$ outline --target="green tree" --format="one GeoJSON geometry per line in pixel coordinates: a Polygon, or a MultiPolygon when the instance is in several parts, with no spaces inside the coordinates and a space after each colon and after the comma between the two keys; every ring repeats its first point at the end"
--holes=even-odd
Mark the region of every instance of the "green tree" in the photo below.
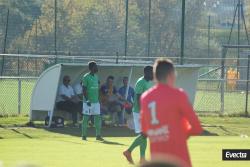
{"type": "Polygon", "coordinates": [[[10,49],[11,46],[13,41],[18,37],[23,35],[30,27],[32,23],[40,14],[40,8],[41,2],[36,0],[31,0],[27,1],[23,0],[4,0],[0,1],[0,14],[1,18],[0,35],[0,40],[2,44],[4,39],[5,34],[7,14],[8,8],[9,10],[9,24],[8,29],[7,44],[7,48],[10,53],[19,48],[17,48],[12,46],[12,49],[10,49]]]}

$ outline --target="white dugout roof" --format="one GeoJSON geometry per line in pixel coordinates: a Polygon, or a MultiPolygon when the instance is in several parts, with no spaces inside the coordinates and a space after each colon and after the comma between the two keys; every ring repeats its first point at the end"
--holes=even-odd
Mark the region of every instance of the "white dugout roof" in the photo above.
{"type": "MultiPolygon", "coordinates": [[[[43,120],[48,114],[52,117],[53,115],[57,93],[60,84],[62,84],[62,79],[64,75],[69,75],[71,78],[71,85],[74,85],[78,83],[83,75],[88,72],[88,65],[62,64],[56,64],[46,70],[41,74],[34,87],[31,100],[30,111],[30,121],[34,121],[43,120]]],[[[102,64],[98,66],[99,70],[98,75],[102,84],[105,83],[106,79],[109,75],[113,75],[115,78],[115,85],[118,89],[122,84],[122,77],[131,75],[130,86],[134,87],[136,82],[139,77],[143,76],[143,71],[144,65],[138,65],[116,64],[102,64]]],[[[177,73],[177,87],[183,88],[188,94],[191,103],[193,103],[195,98],[196,86],[198,78],[198,71],[200,66],[196,65],[186,65],[180,66],[176,65],[177,73]]]]}

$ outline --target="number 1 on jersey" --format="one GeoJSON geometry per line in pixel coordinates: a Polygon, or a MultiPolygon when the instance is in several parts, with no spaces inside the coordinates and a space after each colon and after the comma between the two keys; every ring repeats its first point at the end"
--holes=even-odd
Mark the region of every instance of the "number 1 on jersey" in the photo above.
{"type": "Polygon", "coordinates": [[[148,104],[148,108],[150,109],[151,115],[151,123],[152,125],[156,125],[159,124],[159,120],[157,119],[156,110],[156,102],[154,101],[148,104]]]}

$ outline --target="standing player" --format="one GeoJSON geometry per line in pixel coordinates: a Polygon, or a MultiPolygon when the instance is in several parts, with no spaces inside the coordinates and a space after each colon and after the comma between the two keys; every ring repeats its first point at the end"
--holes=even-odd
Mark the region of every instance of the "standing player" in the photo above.
{"type": "Polygon", "coordinates": [[[145,155],[147,143],[147,139],[142,133],[141,135],[140,118],[140,103],[139,105],[141,95],[146,91],[153,86],[153,81],[152,83],[153,75],[153,67],[151,66],[146,66],[144,69],[144,76],[138,79],[138,80],[135,86],[135,96],[133,110],[133,114],[135,129],[135,133],[139,135],[138,136],[127,150],[123,152],[123,154],[130,163],[133,164],[134,162],[131,155],[132,151],[138,146],[140,146],[140,163],[144,163],[145,161],[145,155]]]}
{"type": "Polygon", "coordinates": [[[186,167],[191,167],[191,163],[188,151],[187,142],[188,137],[192,135],[197,135],[201,133],[202,129],[198,118],[194,112],[192,106],[189,102],[188,98],[185,92],[181,89],[174,88],[175,80],[176,79],[174,66],[170,60],[164,59],[160,59],[155,62],[154,68],[154,76],[157,82],[157,84],[151,89],[143,94],[141,100],[141,117],[142,133],[149,137],[151,149],[151,157],[153,160],[160,157],[167,158],[171,157],[176,158],[186,167]]]}
{"type": "Polygon", "coordinates": [[[82,132],[82,140],[87,140],[87,129],[89,117],[92,115],[94,115],[94,122],[96,130],[96,140],[103,141],[104,139],[100,136],[101,126],[100,106],[99,99],[99,80],[97,75],[98,69],[97,64],[94,62],[89,62],[88,64],[90,72],[85,74],[82,79],[83,90],[83,94],[85,98],[84,102],[83,103],[83,113],[82,132]]]}

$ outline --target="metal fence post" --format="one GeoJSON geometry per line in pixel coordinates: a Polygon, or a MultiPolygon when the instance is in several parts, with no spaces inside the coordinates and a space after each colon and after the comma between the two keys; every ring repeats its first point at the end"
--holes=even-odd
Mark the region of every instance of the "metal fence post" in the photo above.
{"type": "Polygon", "coordinates": [[[5,75],[4,74],[4,66],[5,60],[5,56],[2,56],[2,60],[1,71],[1,76],[5,75]]]}
{"type": "Polygon", "coordinates": [[[8,35],[9,21],[9,9],[8,7],[7,13],[6,24],[5,33],[4,40],[3,53],[5,54],[6,53],[7,41],[8,35]]]}
{"type": "Polygon", "coordinates": [[[116,52],[116,64],[120,63],[119,62],[119,54],[120,53],[116,52]]]}
{"type": "Polygon", "coordinates": [[[22,86],[21,82],[22,82],[20,78],[18,78],[18,115],[22,114],[21,113],[21,90],[22,86]]]}
{"type": "Polygon", "coordinates": [[[246,85],[247,83],[246,88],[246,97],[245,110],[245,114],[247,118],[248,116],[248,101],[249,87],[249,77],[250,63],[250,55],[248,55],[248,59],[247,72],[247,78],[246,85]]]}
{"type": "Polygon", "coordinates": [[[211,30],[211,15],[209,15],[208,18],[208,59],[210,56],[210,41],[211,35],[210,37],[211,32],[210,34],[211,30]]]}
{"type": "Polygon", "coordinates": [[[220,91],[221,95],[221,111],[220,115],[223,115],[224,113],[224,92],[225,76],[225,62],[226,52],[226,48],[224,47],[222,48],[222,52],[221,67],[221,93],[220,91]]]}
{"type": "Polygon", "coordinates": [[[180,65],[183,65],[184,61],[184,52],[185,36],[185,8],[186,8],[185,4],[185,0],[182,0],[182,13],[181,28],[181,54],[180,61],[180,65]]]}
{"type": "Polygon", "coordinates": [[[128,44],[128,19],[129,5],[129,0],[126,0],[126,11],[125,26],[125,46],[124,51],[125,49],[124,58],[126,60],[128,44]]]}
{"type": "MultiPolygon", "coordinates": [[[[17,60],[17,73],[19,77],[20,75],[20,56],[18,55],[17,60]]],[[[19,48],[18,50],[18,54],[20,53],[19,48]]]]}
{"type": "Polygon", "coordinates": [[[148,16],[148,57],[150,57],[151,45],[151,0],[149,0],[148,16]]]}
{"type": "MultiPolygon", "coordinates": [[[[57,0],[54,0],[54,48],[55,56],[57,57],[57,0]]],[[[57,63],[57,59],[56,60],[56,65],[57,63]]]]}

